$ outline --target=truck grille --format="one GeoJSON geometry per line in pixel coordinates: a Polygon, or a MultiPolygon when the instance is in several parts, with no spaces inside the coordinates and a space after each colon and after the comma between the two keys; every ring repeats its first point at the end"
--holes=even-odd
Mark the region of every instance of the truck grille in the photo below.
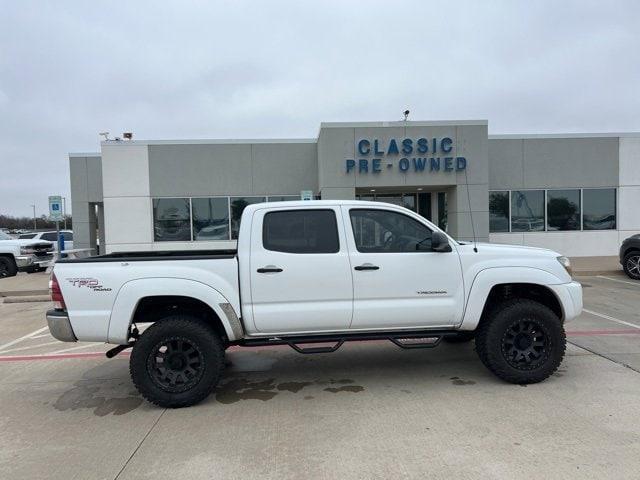
{"type": "Polygon", "coordinates": [[[37,244],[32,246],[35,256],[40,258],[44,257],[48,257],[52,255],[54,248],[52,243],[43,243],[37,244]]]}

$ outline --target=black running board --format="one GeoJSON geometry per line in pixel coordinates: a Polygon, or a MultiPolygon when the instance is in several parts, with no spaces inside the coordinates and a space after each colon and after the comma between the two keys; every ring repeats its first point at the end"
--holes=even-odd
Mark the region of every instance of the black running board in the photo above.
{"type": "Polygon", "coordinates": [[[358,341],[387,340],[404,349],[433,348],[439,345],[444,336],[454,336],[459,332],[450,330],[418,330],[420,331],[374,332],[355,332],[331,334],[284,336],[253,338],[248,338],[240,340],[235,344],[246,347],[281,345],[288,345],[299,353],[305,354],[322,353],[332,353],[339,349],[345,342],[358,341]],[[301,345],[315,344],[328,343],[333,345],[313,347],[305,347],[301,345]]]}

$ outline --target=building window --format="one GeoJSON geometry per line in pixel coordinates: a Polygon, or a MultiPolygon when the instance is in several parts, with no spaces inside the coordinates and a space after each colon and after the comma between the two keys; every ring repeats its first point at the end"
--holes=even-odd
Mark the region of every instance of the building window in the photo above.
{"type": "Polygon", "coordinates": [[[278,196],[268,196],[267,199],[268,202],[273,202],[292,201],[296,201],[301,200],[300,196],[298,195],[282,195],[278,196]]]}
{"type": "Polygon", "coordinates": [[[491,233],[505,232],[509,232],[509,191],[493,191],[489,193],[489,229],[491,233]]]}
{"type": "Polygon", "coordinates": [[[153,200],[154,241],[191,241],[190,198],[162,198],[153,200]]]}
{"type": "Polygon", "coordinates": [[[544,190],[526,190],[524,191],[513,191],[511,195],[511,230],[515,232],[544,231],[545,227],[545,213],[544,190]]]}
{"type": "Polygon", "coordinates": [[[238,236],[241,218],[242,213],[247,206],[252,204],[266,202],[266,197],[230,197],[231,223],[231,238],[235,240],[238,236]]]}
{"type": "Polygon", "coordinates": [[[199,241],[230,240],[229,211],[229,197],[219,197],[217,198],[192,198],[192,219],[194,240],[199,241]]]}
{"type": "Polygon", "coordinates": [[[448,228],[448,219],[447,192],[437,192],[438,217],[438,227],[446,232],[448,228]]]}
{"type": "Polygon", "coordinates": [[[580,230],[580,189],[574,189],[572,190],[547,190],[547,230],[552,231],[557,231],[580,230]]]}
{"type": "Polygon", "coordinates": [[[386,210],[360,209],[351,209],[350,216],[357,251],[367,253],[393,253],[425,251],[431,249],[431,242],[432,232],[428,227],[408,216],[398,212],[386,210]]]}
{"type": "Polygon", "coordinates": [[[318,253],[316,254],[335,253],[339,252],[339,242],[336,218],[334,210],[295,210],[291,211],[279,211],[267,213],[264,218],[263,227],[263,245],[265,249],[273,251],[301,254],[318,253]]]}
{"type": "Polygon", "coordinates": [[[616,229],[616,189],[583,189],[583,215],[582,217],[584,230],[607,230],[616,229]]]}

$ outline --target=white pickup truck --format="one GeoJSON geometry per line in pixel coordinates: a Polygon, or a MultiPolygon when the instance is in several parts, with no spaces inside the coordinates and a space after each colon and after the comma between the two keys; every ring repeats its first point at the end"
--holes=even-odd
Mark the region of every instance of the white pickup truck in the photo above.
{"type": "Polygon", "coordinates": [[[15,276],[19,271],[29,272],[33,272],[46,269],[52,263],[54,248],[53,243],[39,240],[21,239],[14,239],[4,232],[0,230],[0,279],[2,278],[15,276]]]}
{"type": "Polygon", "coordinates": [[[542,381],[557,369],[565,352],[564,323],[580,314],[582,307],[582,286],[571,278],[569,261],[553,251],[515,246],[459,243],[422,217],[406,209],[388,204],[356,201],[309,201],[253,204],[243,211],[237,250],[116,253],[89,258],[59,261],[54,268],[50,286],[55,307],[46,314],[51,335],[62,341],[102,341],[118,345],[107,356],[133,346],[129,367],[134,385],[147,400],[164,407],[191,406],[209,395],[223,374],[225,349],[229,346],[289,345],[301,353],[335,352],[345,341],[387,339],[404,348],[434,347],[441,341],[474,341],[480,360],[497,376],[509,382],[525,384],[542,381]],[[152,324],[141,333],[136,325],[152,324]]]}

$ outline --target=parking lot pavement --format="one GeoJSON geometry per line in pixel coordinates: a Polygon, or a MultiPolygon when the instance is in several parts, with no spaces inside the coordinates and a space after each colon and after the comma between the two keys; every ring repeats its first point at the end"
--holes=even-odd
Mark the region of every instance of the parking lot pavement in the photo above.
{"type": "Polygon", "coordinates": [[[49,304],[0,304],[0,348],[0,369],[0,432],[0,478],[68,479],[199,478],[485,478],[538,477],[551,478],[636,478],[640,467],[640,378],[636,369],[640,339],[637,330],[640,295],[634,294],[640,284],[615,275],[612,280],[596,277],[580,278],[585,285],[585,314],[566,325],[571,344],[560,370],[545,382],[527,387],[500,382],[479,363],[471,344],[443,345],[433,350],[405,351],[385,342],[347,344],[334,354],[300,355],[285,347],[228,350],[231,363],[216,394],[197,406],[180,410],[164,410],[145,403],[129,381],[127,355],[108,360],[99,355],[103,345],[92,344],[72,357],[53,353],[80,345],[59,343],[20,350],[16,349],[53,341],[32,333],[44,327],[43,314],[49,304]]]}

